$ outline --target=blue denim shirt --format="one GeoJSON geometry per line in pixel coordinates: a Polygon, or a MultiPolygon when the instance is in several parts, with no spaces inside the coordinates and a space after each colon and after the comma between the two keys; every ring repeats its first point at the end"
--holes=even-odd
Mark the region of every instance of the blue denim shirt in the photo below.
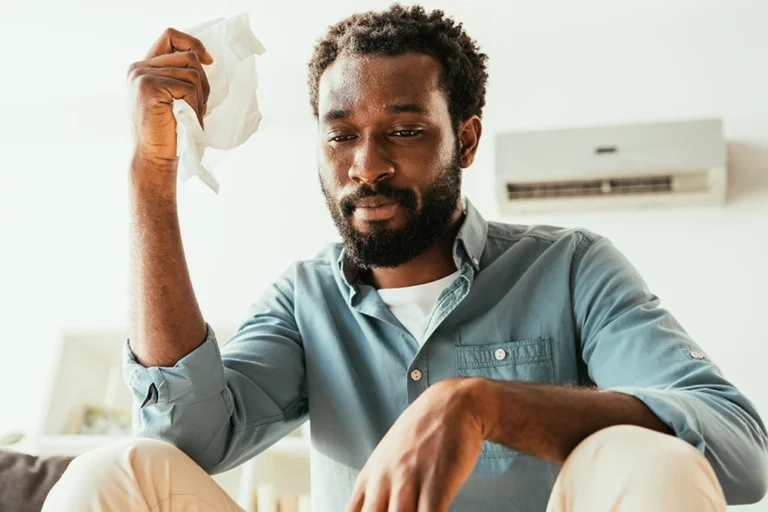
{"type": "MultiPolygon", "coordinates": [[[[341,512],[349,499],[355,478],[374,448],[403,410],[431,385],[445,378],[463,376],[560,385],[594,386],[638,397],[679,436],[702,452],[713,465],[730,503],[760,499],[766,484],[766,430],[753,405],[724,376],[652,294],[634,268],[608,240],[583,230],[487,223],[468,201],[467,215],[454,244],[453,257],[461,275],[441,293],[431,315],[422,347],[389,311],[374,288],[359,281],[354,269],[347,267],[340,244],[329,245],[315,260],[295,263],[251,306],[250,313],[235,335],[220,348],[210,327],[205,342],[171,368],[146,368],[138,364],[126,344],[124,374],[135,396],[134,420],[137,434],[174,443],[211,474],[237,466],[266,448],[307,420],[311,419],[311,471],[313,511],[341,512]],[[419,381],[409,377],[414,368],[422,372],[419,381]],[[505,357],[497,359],[496,350],[503,349],[505,357]]],[[[543,511],[560,467],[487,441],[473,472],[452,505],[451,511],[543,511]]]]}

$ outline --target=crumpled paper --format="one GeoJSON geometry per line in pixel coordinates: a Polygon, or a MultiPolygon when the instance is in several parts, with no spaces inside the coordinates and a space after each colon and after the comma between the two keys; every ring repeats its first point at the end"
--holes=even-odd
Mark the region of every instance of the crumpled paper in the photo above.
{"type": "Polygon", "coordinates": [[[219,18],[194,27],[186,31],[200,40],[214,60],[212,64],[203,67],[209,82],[210,90],[204,122],[205,131],[201,126],[193,108],[184,100],[174,100],[173,112],[177,122],[177,154],[179,158],[178,173],[179,184],[196,176],[212,190],[218,194],[219,184],[213,172],[223,158],[223,152],[240,146],[258,129],[262,116],[258,106],[256,91],[258,83],[255,56],[263,53],[265,49],[251,30],[248,14],[244,13],[227,19],[219,18]]]}

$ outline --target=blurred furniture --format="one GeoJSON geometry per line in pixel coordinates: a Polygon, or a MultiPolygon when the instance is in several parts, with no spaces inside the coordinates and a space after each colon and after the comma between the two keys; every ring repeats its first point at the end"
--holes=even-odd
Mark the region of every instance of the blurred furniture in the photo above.
{"type": "Polygon", "coordinates": [[[27,454],[12,451],[0,450],[0,512],[39,512],[49,491],[58,480],[71,461],[71,457],[52,457],[40,458],[27,454]]]}

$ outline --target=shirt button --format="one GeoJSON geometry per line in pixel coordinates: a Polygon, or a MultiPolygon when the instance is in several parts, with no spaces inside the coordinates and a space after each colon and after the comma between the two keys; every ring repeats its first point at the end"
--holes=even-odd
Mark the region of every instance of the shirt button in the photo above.
{"type": "Polygon", "coordinates": [[[420,381],[422,377],[422,372],[418,369],[413,369],[410,375],[413,381],[420,381]]]}
{"type": "Polygon", "coordinates": [[[700,360],[705,359],[705,358],[704,354],[698,351],[690,351],[690,355],[693,359],[700,360]]]}
{"type": "Polygon", "coordinates": [[[505,350],[503,349],[497,349],[494,354],[496,359],[500,361],[505,359],[507,354],[505,350]]]}

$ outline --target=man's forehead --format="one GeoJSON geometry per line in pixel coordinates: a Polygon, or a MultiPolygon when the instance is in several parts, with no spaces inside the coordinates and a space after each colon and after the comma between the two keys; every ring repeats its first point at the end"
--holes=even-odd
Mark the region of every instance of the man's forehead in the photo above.
{"type": "Polygon", "coordinates": [[[425,110],[434,109],[435,96],[442,96],[439,86],[441,71],[440,63],[431,56],[417,53],[407,53],[398,56],[364,55],[342,56],[326,69],[320,79],[318,105],[321,117],[328,111],[349,110],[364,105],[377,105],[383,108],[392,105],[419,105],[425,110]]]}

